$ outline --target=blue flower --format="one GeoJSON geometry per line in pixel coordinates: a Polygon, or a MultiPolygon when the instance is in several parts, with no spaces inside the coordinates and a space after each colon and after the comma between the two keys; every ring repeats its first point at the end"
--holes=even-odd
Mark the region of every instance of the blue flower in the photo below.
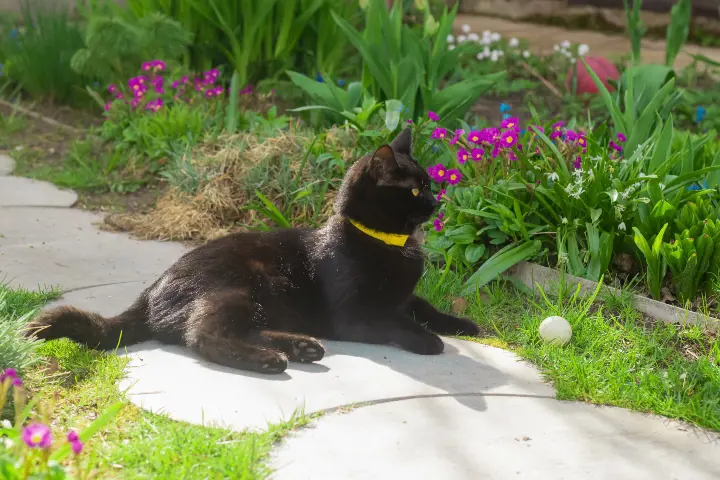
{"type": "Polygon", "coordinates": [[[345,85],[345,81],[343,79],[339,79],[337,82],[338,86],[343,86],[345,85]]]}
{"type": "Polygon", "coordinates": [[[321,74],[319,72],[316,76],[316,78],[317,82],[322,83],[324,83],[324,80],[321,74]]]}
{"type": "Polygon", "coordinates": [[[438,146],[434,145],[431,147],[431,151],[434,153],[438,153],[440,150],[438,146]]]}
{"type": "Polygon", "coordinates": [[[699,184],[695,183],[686,188],[686,190],[695,191],[701,190],[702,188],[699,184]]]}
{"type": "Polygon", "coordinates": [[[508,118],[510,118],[513,116],[511,115],[512,114],[504,113],[502,117],[503,119],[504,120],[508,118]]]}
{"type": "Polygon", "coordinates": [[[525,135],[527,130],[526,129],[522,129],[520,132],[522,136],[523,135],[524,136],[525,135]]]}
{"type": "Polygon", "coordinates": [[[9,34],[9,38],[11,39],[15,39],[18,38],[19,34],[19,32],[17,28],[13,28],[10,32],[9,34]]]}
{"type": "Polygon", "coordinates": [[[499,109],[501,113],[509,112],[511,109],[512,108],[508,105],[504,103],[501,103],[499,109]]]}
{"type": "Polygon", "coordinates": [[[696,123],[701,123],[702,121],[706,116],[707,112],[705,108],[701,106],[698,106],[696,110],[696,114],[695,119],[696,123]]]}

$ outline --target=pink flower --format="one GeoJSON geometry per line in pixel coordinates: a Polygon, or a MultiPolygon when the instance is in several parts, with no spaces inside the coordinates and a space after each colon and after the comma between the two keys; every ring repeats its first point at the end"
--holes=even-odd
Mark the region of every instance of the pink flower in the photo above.
{"type": "Polygon", "coordinates": [[[582,161],[580,156],[577,156],[575,160],[574,161],[573,165],[576,170],[580,169],[582,166],[582,161]]]}
{"type": "Polygon", "coordinates": [[[458,130],[455,130],[455,134],[453,138],[449,141],[449,144],[452,145],[456,144],[464,133],[465,133],[464,130],[460,129],[456,129],[458,130]]]}
{"type": "Polygon", "coordinates": [[[520,119],[511,117],[503,120],[500,128],[505,129],[519,130],[519,120],[520,119]]]}
{"type": "Polygon", "coordinates": [[[579,136],[576,131],[570,130],[566,130],[565,135],[565,140],[570,142],[575,141],[578,137],[579,136]]]}
{"type": "Polygon", "coordinates": [[[144,71],[150,71],[153,67],[153,62],[149,61],[142,63],[141,68],[144,71]]]}
{"type": "Polygon", "coordinates": [[[147,103],[145,108],[154,112],[158,111],[162,108],[163,104],[163,100],[159,98],[152,100],[147,103]]]}
{"type": "Polygon", "coordinates": [[[581,134],[579,134],[577,140],[577,144],[584,148],[588,147],[587,146],[587,141],[585,136],[581,134]]]}
{"type": "Polygon", "coordinates": [[[119,90],[118,89],[117,85],[113,84],[111,84],[110,86],[109,84],[108,91],[111,93],[115,93],[119,90]]]}
{"type": "Polygon", "coordinates": [[[457,158],[459,163],[462,164],[466,163],[469,157],[469,153],[464,149],[460,148],[457,153],[457,158]]]}
{"type": "Polygon", "coordinates": [[[554,130],[550,135],[549,137],[551,140],[562,137],[563,134],[562,131],[558,130],[554,130]]]}
{"type": "Polygon", "coordinates": [[[50,447],[52,443],[52,435],[48,426],[38,423],[33,423],[24,428],[22,434],[22,438],[26,445],[31,448],[38,448],[45,449],[50,447]]]}
{"type": "Polygon", "coordinates": [[[428,111],[428,117],[431,121],[435,121],[435,122],[439,121],[439,116],[433,111],[428,111]]]}
{"type": "Polygon", "coordinates": [[[514,152],[510,151],[509,153],[508,151],[508,160],[512,161],[516,161],[517,159],[517,157],[514,152]]]}
{"type": "Polygon", "coordinates": [[[482,135],[480,131],[472,130],[468,135],[468,139],[470,142],[478,144],[481,143],[482,135]]]}
{"type": "Polygon", "coordinates": [[[447,180],[450,185],[455,185],[459,183],[462,178],[462,175],[458,169],[449,169],[447,172],[447,180]]]}
{"type": "Polygon", "coordinates": [[[545,130],[542,126],[536,125],[534,125],[534,128],[543,133],[545,132],[545,130]]]}
{"type": "Polygon", "coordinates": [[[620,153],[622,153],[623,149],[623,147],[622,147],[614,142],[615,141],[610,141],[609,143],[609,147],[614,150],[620,153]]]}
{"type": "Polygon", "coordinates": [[[502,133],[501,132],[499,144],[504,148],[509,148],[515,145],[518,140],[518,136],[516,131],[510,130],[502,133]]]}
{"type": "Polygon", "coordinates": [[[428,167],[428,175],[432,178],[439,183],[446,181],[448,174],[448,172],[444,165],[440,164],[433,165],[435,166],[428,167]]]}
{"type": "Polygon", "coordinates": [[[487,128],[483,129],[480,133],[480,141],[489,144],[493,144],[500,134],[500,130],[496,127],[487,128]]]}
{"type": "Polygon", "coordinates": [[[71,448],[74,454],[77,455],[81,453],[83,449],[83,444],[80,440],[78,434],[74,431],[70,431],[67,435],[67,439],[71,446],[71,448]]]}
{"type": "Polygon", "coordinates": [[[433,222],[433,225],[436,231],[438,231],[438,232],[442,230],[444,226],[444,222],[442,220],[444,217],[444,212],[439,212],[437,216],[433,222]]]}
{"type": "Polygon", "coordinates": [[[446,194],[446,189],[441,189],[436,198],[439,201],[441,201],[442,197],[446,194]]]}
{"type": "Polygon", "coordinates": [[[484,153],[485,153],[483,149],[479,148],[473,148],[470,153],[471,154],[471,158],[475,161],[479,161],[483,159],[484,153]]]}
{"type": "Polygon", "coordinates": [[[626,142],[627,140],[627,138],[625,134],[621,132],[620,131],[617,135],[617,140],[620,142],[626,142]]]}
{"type": "Polygon", "coordinates": [[[432,133],[431,138],[436,139],[445,139],[447,135],[447,130],[444,128],[438,127],[434,129],[432,133]]]}
{"type": "Polygon", "coordinates": [[[565,122],[563,121],[558,121],[552,125],[552,129],[555,131],[559,131],[565,126],[565,122]]]}
{"type": "Polygon", "coordinates": [[[161,60],[155,60],[151,62],[151,66],[154,71],[161,71],[165,70],[166,66],[165,62],[161,60]]]}

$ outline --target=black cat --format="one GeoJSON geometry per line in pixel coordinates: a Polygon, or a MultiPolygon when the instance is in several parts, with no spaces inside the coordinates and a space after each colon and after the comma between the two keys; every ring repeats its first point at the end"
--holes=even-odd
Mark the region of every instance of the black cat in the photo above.
{"type": "Polygon", "coordinates": [[[187,346],[212,361],[233,367],[267,373],[283,373],[288,361],[309,362],[321,360],[325,349],[315,337],[345,341],[395,345],[412,352],[425,355],[441,354],[445,345],[437,334],[477,335],[479,329],[472,321],[444,314],[413,293],[424,267],[419,228],[438,207],[426,172],[411,156],[411,133],[408,128],[389,145],[382,146],[371,156],[362,158],[349,169],[337,197],[336,214],[319,230],[287,229],[274,232],[233,234],[210,242],[185,254],[145,291],[127,311],[111,319],[70,307],[59,307],[42,313],[31,324],[30,331],[45,339],[66,337],[93,347],[108,349],[152,339],[187,346]]]}

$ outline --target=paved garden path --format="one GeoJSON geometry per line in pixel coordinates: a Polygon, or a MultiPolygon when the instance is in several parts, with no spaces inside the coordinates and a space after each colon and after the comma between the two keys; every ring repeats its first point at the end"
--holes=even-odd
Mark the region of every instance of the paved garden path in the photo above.
{"type": "MultiPolygon", "coordinates": [[[[554,400],[554,389],[543,381],[537,371],[508,351],[448,338],[446,353],[436,357],[417,356],[389,347],[327,342],[328,355],[317,365],[294,365],[284,374],[266,377],[211,364],[181,349],[150,342],[126,348],[131,362],[121,386],[136,405],[188,422],[225,425],[235,429],[258,428],[290,416],[297,408],[326,413],[310,427],[296,432],[276,450],[273,459],[276,480],[415,479],[465,480],[523,478],[538,479],[680,479],[707,480],[720,478],[720,438],[714,434],[669,420],[619,409],[554,400]]],[[[0,155],[0,203],[0,274],[16,286],[60,285],[65,293],[56,304],[73,304],[109,315],[119,313],[169,265],[187,249],[179,244],[135,240],[126,235],[99,231],[93,224],[102,220],[99,215],[71,208],[77,195],[45,183],[10,176],[12,163],[0,155]]]]}
{"type": "MultiPolygon", "coordinates": [[[[528,40],[530,44],[530,50],[537,54],[552,52],[554,45],[558,44],[565,40],[578,44],[587,44],[590,48],[589,55],[605,57],[613,60],[630,53],[630,43],[628,37],[620,34],[607,34],[596,31],[568,30],[560,27],[520,22],[498,18],[476,15],[461,14],[456,17],[454,28],[459,32],[462,26],[466,24],[470,26],[473,32],[480,34],[485,30],[489,30],[510,38],[515,37],[528,40]]],[[[686,45],[676,59],[675,68],[682,68],[690,64],[693,60],[692,55],[702,54],[720,63],[720,49],[693,45],[686,45]]],[[[661,40],[643,39],[642,62],[665,64],[665,41],[661,40]]]]}

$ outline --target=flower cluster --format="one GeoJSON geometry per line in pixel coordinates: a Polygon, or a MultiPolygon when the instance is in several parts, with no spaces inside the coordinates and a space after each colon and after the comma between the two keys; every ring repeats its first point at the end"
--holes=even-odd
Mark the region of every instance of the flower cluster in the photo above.
{"type": "MultiPolygon", "coordinates": [[[[161,60],[154,60],[141,63],[142,74],[128,79],[127,86],[129,101],[119,85],[109,85],[108,90],[114,99],[105,104],[105,110],[110,111],[117,103],[129,105],[132,110],[140,108],[153,113],[159,111],[172,102],[176,101],[193,102],[196,96],[201,96],[208,99],[216,98],[224,94],[225,90],[223,86],[218,84],[221,72],[217,69],[211,69],[196,76],[185,75],[168,82],[163,75],[167,68],[166,63],[161,60]]],[[[252,93],[253,88],[250,84],[239,93],[242,95],[252,93]]]]}
{"type": "Polygon", "coordinates": [[[577,58],[585,56],[589,53],[589,46],[586,44],[579,44],[574,46],[567,40],[553,46],[553,51],[561,55],[567,57],[571,63],[576,63],[577,58]]]}

